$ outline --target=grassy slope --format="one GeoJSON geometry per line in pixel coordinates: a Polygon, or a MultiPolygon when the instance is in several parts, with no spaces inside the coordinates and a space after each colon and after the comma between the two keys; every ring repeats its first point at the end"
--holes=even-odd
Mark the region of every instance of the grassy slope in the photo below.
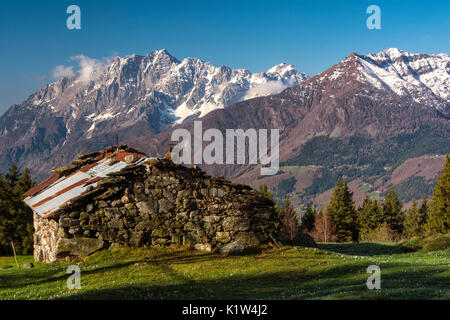
{"type": "MultiPolygon", "coordinates": [[[[36,268],[23,270],[15,268],[0,270],[0,299],[208,299],[450,299],[450,250],[429,252],[401,253],[397,247],[391,244],[320,244],[321,250],[296,247],[269,249],[255,255],[227,257],[183,249],[156,248],[148,249],[122,249],[100,252],[81,261],[49,264],[36,263],[36,268]],[[67,290],[66,283],[68,276],[65,271],[69,264],[78,264],[81,268],[81,290],[67,290]],[[373,264],[381,267],[381,290],[368,290],[366,286],[367,277],[366,268],[373,264]]],[[[0,268],[5,265],[15,265],[12,257],[0,257],[0,268]]],[[[31,256],[23,256],[18,258],[21,264],[32,260],[31,256]]]]}

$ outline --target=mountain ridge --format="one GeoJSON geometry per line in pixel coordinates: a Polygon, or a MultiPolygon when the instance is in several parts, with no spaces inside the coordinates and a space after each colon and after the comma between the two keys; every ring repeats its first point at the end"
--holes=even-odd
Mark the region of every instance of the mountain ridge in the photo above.
{"type": "MultiPolygon", "coordinates": [[[[448,91],[450,68],[450,54],[433,55],[411,54],[401,50],[391,48],[375,54],[361,55],[354,53],[322,72],[276,94],[249,98],[222,108],[214,108],[201,117],[205,130],[209,128],[280,128],[280,159],[283,165],[306,167],[313,165],[319,168],[303,177],[314,182],[306,187],[299,180],[303,176],[280,170],[280,175],[287,179],[296,178],[298,198],[314,196],[317,192],[322,193],[337,176],[373,181],[383,180],[384,174],[380,168],[399,165],[409,158],[444,152],[450,149],[448,142],[450,136],[449,113],[450,105],[448,91]],[[334,162],[343,168],[328,168],[334,162]],[[337,156],[347,156],[346,162],[337,156]],[[395,155],[389,158],[388,150],[395,155]],[[323,189],[317,186],[323,181],[323,189]],[[314,147],[319,142],[322,148],[314,147]],[[307,157],[302,150],[308,150],[307,157]]],[[[8,153],[0,155],[10,163],[19,159],[19,164],[32,166],[37,176],[44,177],[50,168],[70,160],[74,155],[115,143],[115,133],[129,144],[149,154],[162,156],[167,150],[171,130],[178,127],[191,128],[196,115],[189,114],[182,122],[173,121],[161,127],[151,121],[160,120],[162,115],[156,106],[148,113],[139,113],[139,104],[134,104],[127,112],[137,112],[136,122],[127,122],[112,110],[92,108],[86,116],[93,114],[90,120],[104,120],[99,122],[91,121],[84,125],[87,134],[75,136],[67,135],[68,127],[61,117],[52,118],[49,109],[30,127],[32,134],[17,137],[14,141],[38,151],[33,153],[20,145],[8,153]],[[96,127],[89,131],[94,122],[96,127]]],[[[187,80],[179,77],[174,89],[166,83],[160,84],[161,88],[169,88],[175,95],[183,90],[186,81],[194,83],[196,73],[208,77],[210,82],[214,77],[206,71],[211,70],[231,79],[232,69],[222,66],[203,65],[200,59],[186,58],[184,63],[158,52],[153,52],[150,58],[161,61],[145,80],[155,84],[169,69],[176,75],[179,70],[200,70],[195,64],[200,64],[205,72],[183,72],[191,77],[187,80]]],[[[235,180],[255,186],[281,177],[258,177],[258,166],[202,166],[210,174],[228,176],[235,180]]],[[[12,106],[11,112],[19,115],[8,126],[4,125],[4,116],[0,118],[0,140],[5,141],[4,131],[19,125],[18,119],[28,122],[27,104],[23,106],[12,106]]],[[[268,79],[271,74],[292,76],[293,66],[288,64],[280,64],[254,77],[254,81],[268,79]]],[[[98,98],[102,101],[108,101],[109,96],[121,91],[116,85],[98,98]]],[[[118,80],[124,87],[133,74],[138,78],[139,73],[128,71],[118,80]]],[[[249,75],[243,68],[233,74],[248,82],[249,75]]],[[[162,90],[153,94],[152,99],[161,101],[165,98],[162,90]]],[[[118,68],[125,65],[120,59],[113,60],[110,68],[118,68]]],[[[140,62],[129,65],[141,68],[143,56],[128,57],[140,62]]],[[[122,97],[127,102],[127,92],[134,92],[129,84],[122,97]]],[[[200,95],[197,99],[185,100],[200,102],[206,95],[200,95]]],[[[70,85],[68,80],[61,79],[64,88],[70,85]]],[[[272,187],[279,188],[279,182],[275,181],[272,187]]],[[[65,112],[75,112],[69,108],[65,112]]]]}
{"type": "Polygon", "coordinates": [[[0,171],[5,171],[12,162],[25,166],[34,167],[38,161],[34,158],[46,157],[66,145],[77,145],[79,141],[93,138],[103,140],[105,135],[112,135],[104,143],[112,143],[117,132],[124,139],[135,137],[138,131],[142,135],[156,133],[168,125],[181,122],[187,118],[195,118],[218,108],[223,108],[233,103],[244,99],[280,91],[286,87],[294,85],[307,78],[306,74],[298,72],[292,65],[282,64],[273,67],[267,71],[254,74],[245,69],[234,69],[224,66],[216,67],[197,58],[186,58],[180,61],[163,49],[143,56],[134,55],[124,58],[117,57],[106,63],[81,56],[76,56],[82,66],[80,70],[69,74],[37,91],[20,104],[11,106],[0,118],[0,141],[6,149],[0,156],[0,171]]]}
{"type": "MultiPolygon", "coordinates": [[[[299,193],[297,198],[315,199],[314,194],[320,194],[332,187],[338,177],[352,179],[364,178],[370,182],[389,180],[390,173],[382,168],[400,165],[408,159],[429,154],[442,154],[450,151],[450,127],[448,115],[449,101],[435,99],[424,103],[416,96],[428,89],[419,84],[403,84],[405,89],[414,88],[406,92],[392,89],[389,85],[381,85],[365,78],[367,70],[361,67],[365,57],[353,53],[345,59],[321,73],[312,77],[295,87],[289,88],[278,94],[244,101],[233,105],[223,110],[213,112],[203,117],[203,129],[212,128],[281,128],[280,143],[280,159],[282,166],[294,166],[308,170],[305,174],[291,174],[281,170],[279,176],[283,175],[283,181],[295,177],[295,185],[301,185],[299,179],[311,180],[312,174],[316,182],[291,192],[299,193]],[[344,161],[342,157],[349,158],[344,161]]],[[[236,181],[249,184],[256,188],[261,184],[265,183],[274,188],[279,188],[278,177],[259,177],[259,166],[217,166],[203,165],[202,168],[211,174],[228,176],[236,181]]],[[[169,140],[169,134],[162,133],[155,137],[144,137],[135,139],[128,143],[146,149],[153,154],[163,153],[169,140]],[[164,142],[159,146],[157,140],[164,142]]],[[[373,184],[374,189],[384,190],[390,186],[383,183],[377,185],[373,184]]],[[[447,68],[444,83],[448,83],[448,70],[447,68]]]]}

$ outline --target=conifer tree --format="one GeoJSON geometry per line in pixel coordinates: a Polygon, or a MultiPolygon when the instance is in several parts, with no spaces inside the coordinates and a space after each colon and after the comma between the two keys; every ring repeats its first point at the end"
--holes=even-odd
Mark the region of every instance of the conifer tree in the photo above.
{"type": "Polygon", "coordinates": [[[4,247],[8,247],[11,241],[14,242],[17,252],[23,254],[31,253],[33,246],[33,215],[32,211],[23,201],[23,194],[34,185],[30,177],[30,171],[26,168],[22,174],[14,164],[4,178],[1,174],[0,177],[0,243],[4,247]]]}
{"type": "Polygon", "coordinates": [[[429,204],[426,197],[423,197],[421,205],[418,211],[419,211],[419,215],[421,223],[422,229],[422,234],[426,229],[426,224],[428,219],[429,211],[429,204]]]}
{"type": "Polygon", "coordinates": [[[317,213],[317,209],[313,206],[311,202],[309,202],[301,219],[301,223],[300,228],[302,232],[311,232],[314,230],[315,226],[315,221],[317,213]]]}
{"type": "Polygon", "coordinates": [[[383,221],[382,209],[379,203],[376,199],[372,200],[369,197],[367,193],[363,204],[359,210],[358,214],[358,218],[359,236],[360,240],[367,240],[368,235],[374,230],[380,226],[383,221]]]}
{"type": "MultiPolygon", "coordinates": [[[[280,202],[276,202],[276,204],[271,207],[269,211],[270,215],[271,215],[271,219],[273,222],[269,227],[272,234],[272,235],[276,235],[280,232],[282,227],[283,209],[281,206],[280,202]]],[[[273,194],[266,184],[262,185],[260,185],[259,190],[260,193],[263,198],[270,200],[273,204],[273,194]]]]}
{"type": "Polygon", "coordinates": [[[14,164],[12,164],[11,168],[8,170],[11,171],[7,173],[5,177],[6,179],[6,183],[10,186],[8,187],[13,188],[16,184],[19,179],[20,174],[18,169],[16,165],[14,164]]]}
{"type": "Polygon", "coordinates": [[[434,189],[433,194],[429,207],[429,213],[426,225],[427,232],[434,232],[441,233],[445,234],[450,232],[450,160],[447,153],[446,161],[445,165],[434,189]]]}
{"type": "Polygon", "coordinates": [[[421,232],[422,225],[420,220],[419,211],[417,207],[417,201],[413,200],[411,208],[408,209],[405,214],[404,228],[404,232],[403,232],[406,237],[409,238],[419,235],[421,232]]]}
{"type": "Polygon", "coordinates": [[[299,232],[299,221],[297,215],[297,213],[291,204],[290,199],[286,198],[283,205],[283,213],[281,233],[283,238],[285,238],[289,240],[294,240],[294,239],[297,235],[299,232]]]}
{"type": "Polygon", "coordinates": [[[329,204],[327,208],[328,213],[333,222],[337,239],[340,242],[358,241],[357,216],[354,203],[352,197],[352,193],[349,189],[345,180],[343,184],[340,179],[339,179],[333,193],[329,204]]]}
{"type": "Polygon", "coordinates": [[[392,230],[398,233],[402,233],[404,217],[402,210],[402,204],[399,200],[397,195],[392,187],[385,197],[382,205],[383,211],[383,216],[384,222],[386,222],[392,230]]]}

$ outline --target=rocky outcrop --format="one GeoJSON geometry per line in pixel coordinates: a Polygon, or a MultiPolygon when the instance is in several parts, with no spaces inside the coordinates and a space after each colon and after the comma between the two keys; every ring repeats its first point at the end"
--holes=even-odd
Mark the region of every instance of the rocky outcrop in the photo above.
{"type": "Polygon", "coordinates": [[[69,256],[86,256],[98,250],[123,246],[135,247],[157,245],[188,245],[200,250],[228,253],[238,253],[267,242],[274,223],[274,218],[271,214],[272,202],[264,198],[256,191],[247,186],[234,184],[221,177],[213,178],[204,174],[200,169],[183,167],[165,159],[150,159],[142,165],[132,165],[118,172],[110,174],[92,190],[74,199],[54,214],[45,219],[35,215],[35,260],[40,261],[54,261],[69,256]]]}

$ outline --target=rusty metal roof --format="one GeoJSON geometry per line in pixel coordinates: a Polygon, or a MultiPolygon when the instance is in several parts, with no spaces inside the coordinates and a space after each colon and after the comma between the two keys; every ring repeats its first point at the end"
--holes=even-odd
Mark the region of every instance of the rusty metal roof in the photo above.
{"type": "Polygon", "coordinates": [[[72,199],[88,191],[92,187],[96,187],[97,183],[107,177],[109,173],[117,172],[131,164],[136,165],[144,162],[148,159],[145,155],[125,146],[121,146],[121,148],[108,148],[102,151],[86,155],[82,155],[68,166],[57,169],[55,173],[49,178],[26,192],[24,202],[31,207],[34,212],[44,218],[48,217],[58,210],[63,205],[67,203],[72,199]]]}
{"type": "Polygon", "coordinates": [[[42,190],[46,188],[52,184],[57,180],[59,179],[60,175],[61,174],[55,173],[54,173],[46,180],[40,184],[30,189],[26,192],[24,194],[25,197],[32,196],[36,194],[42,190]]]}

